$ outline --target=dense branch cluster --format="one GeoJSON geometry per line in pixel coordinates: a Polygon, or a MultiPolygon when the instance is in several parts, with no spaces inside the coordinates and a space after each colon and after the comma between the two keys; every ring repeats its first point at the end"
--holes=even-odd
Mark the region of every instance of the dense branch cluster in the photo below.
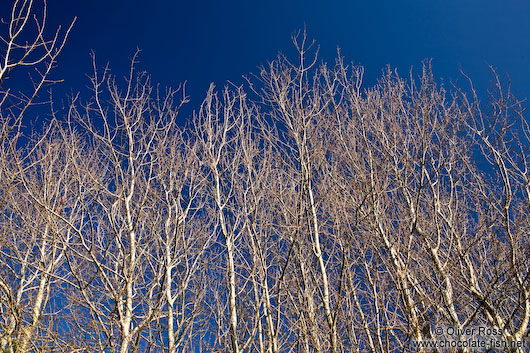
{"type": "MultiPolygon", "coordinates": [[[[94,70],[92,98],[86,103],[75,98],[63,120],[52,120],[43,132],[22,146],[19,126],[24,112],[7,106],[10,92],[2,89],[0,152],[0,352],[400,352],[411,348],[411,343],[434,338],[434,326],[468,327],[481,325],[498,329],[505,341],[528,341],[530,313],[530,170],[530,130],[519,103],[497,80],[487,106],[482,108],[473,90],[448,92],[435,82],[428,62],[419,77],[402,78],[389,69],[373,88],[362,87],[363,68],[345,65],[340,57],[333,66],[318,65],[304,34],[293,39],[300,56],[294,63],[281,56],[262,69],[248,88],[231,86],[219,91],[212,86],[202,104],[183,127],[176,117],[186,98],[180,89],[163,93],[153,87],[148,77],[133,68],[123,85],[106,70],[94,70]]],[[[57,52],[53,48],[44,52],[40,62],[52,68],[57,52]]],[[[0,78],[8,72],[2,63],[0,78]]],[[[21,16],[14,14],[15,28],[21,16]]]]}

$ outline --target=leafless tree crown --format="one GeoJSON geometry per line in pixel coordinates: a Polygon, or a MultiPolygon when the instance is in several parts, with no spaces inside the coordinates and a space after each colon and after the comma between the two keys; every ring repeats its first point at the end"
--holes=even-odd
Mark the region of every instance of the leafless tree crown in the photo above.
{"type": "Polygon", "coordinates": [[[419,76],[402,77],[388,68],[374,87],[363,88],[363,67],[345,64],[340,55],[334,66],[318,63],[317,50],[303,33],[292,38],[299,55],[293,62],[282,56],[261,69],[248,86],[212,87],[185,127],[178,123],[178,109],[188,101],[183,88],[161,92],[132,64],[128,77],[122,82],[94,64],[92,97],[86,102],[75,97],[63,121],[54,120],[24,147],[17,143],[24,114],[45,85],[70,29],[45,39],[45,17],[32,17],[33,2],[18,0],[8,18],[0,56],[0,352],[334,352],[401,352],[411,349],[411,343],[433,339],[435,326],[461,327],[486,326],[498,329],[504,341],[528,341],[530,314],[530,154],[530,131],[521,105],[496,75],[489,103],[481,105],[473,88],[448,90],[436,82],[426,61],[419,76]],[[38,70],[29,93],[12,92],[7,79],[22,67],[38,70]],[[17,40],[30,24],[35,31],[32,43],[17,40]]]}

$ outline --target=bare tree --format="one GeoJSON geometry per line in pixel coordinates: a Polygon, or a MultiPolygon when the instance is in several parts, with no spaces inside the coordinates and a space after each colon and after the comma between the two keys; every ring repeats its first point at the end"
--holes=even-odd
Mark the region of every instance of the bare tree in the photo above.
{"type": "Polygon", "coordinates": [[[523,237],[512,235],[524,230],[522,218],[506,213],[513,194],[525,196],[525,187],[512,192],[512,185],[526,185],[526,162],[527,127],[518,102],[502,96],[493,100],[493,127],[497,124],[500,133],[495,141],[518,141],[510,147],[495,147],[485,135],[484,118],[476,102],[468,103],[463,93],[448,95],[443,87],[437,87],[428,63],[424,64],[423,73],[418,82],[412,77],[407,81],[389,70],[374,88],[361,91],[362,68],[347,68],[339,58],[333,71],[323,66],[311,70],[311,64],[304,66],[306,53],[303,36],[299,48],[300,67],[280,58],[261,74],[266,88],[262,96],[267,104],[271,104],[271,115],[280,122],[285,135],[275,136],[283,169],[292,169],[290,180],[301,180],[294,187],[290,205],[291,226],[300,227],[298,236],[309,235],[298,246],[297,269],[301,297],[294,304],[303,350],[330,351],[355,346],[360,350],[388,351],[405,349],[413,341],[418,342],[433,338],[432,325],[450,325],[457,328],[486,324],[504,329],[506,342],[521,340],[527,330],[525,306],[529,299],[524,291],[527,272],[513,253],[524,254],[523,237]],[[499,199],[499,221],[507,235],[484,233],[486,219],[491,217],[488,203],[499,199]],[[504,193],[494,197],[495,178],[481,162],[481,157],[491,161],[504,185],[504,193]],[[514,329],[497,312],[504,301],[520,305],[509,312],[517,323],[514,329]],[[503,287],[502,293],[491,287],[492,280],[504,285],[516,280],[519,289],[503,287]],[[520,122],[520,133],[511,132],[509,109],[520,122]],[[481,287],[477,275],[490,285],[485,293],[481,287]],[[515,275],[507,269],[511,267],[522,271],[515,275]],[[504,299],[492,299],[494,292],[504,299]],[[502,273],[493,279],[487,274],[502,273]],[[506,264],[505,258],[511,258],[511,265],[506,264]],[[484,179],[484,173],[494,179],[484,179]]]}
{"type": "Polygon", "coordinates": [[[67,172],[57,169],[65,166],[67,150],[61,151],[57,140],[61,133],[55,124],[27,149],[17,146],[24,115],[36,101],[39,93],[43,88],[55,82],[49,76],[64,45],[74,22],[62,34],[61,27],[51,36],[47,36],[46,13],[46,2],[41,16],[36,15],[34,1],[14,1],[9,18],[1,20],[4,27],[1,34],[0,79],[0,203],[2,230],[0,245],[2,279],[0,279],[0,308],[1,318],[0,349],[10,352],[25,352],[31,349],[44,350],[61,343],[54,341],[53,331],[55,302],[61,296],[55,290],[63,277],[61,266],[64,259],[63,237],[69,238],[57,217],[69,187],[67,172]],[[19,86],[13,81],[27,73],[30,78],[25,86],[19,86]]]}
{"type": "Polygon", "coordinates": [[[164,259],[164,279],[163,290],[165,297],[163,309],[159,317],[160,331],[167,325],[167,342],[162,339],[161,347],[167,347],[168,352],[194,351],[201,340],[207,341],[207,333],[203,328],[210,316],[205,307],[205,300],[208,284],[206,255],[213,241],[215,234],[212,230],[212,220],[207,217],[203,209],[205,205],[204,179],[201,175],[199,161],[195,158],[197,151],[197,145],[192,137],[184,136],[177,126],[166,125],[167,138],[163,138],[158,150],[157,181],[160,193],[154,207],[162,218],[158,227],[164,231],[158,236],[157,252],[153,261],[164,259]]]}
{"type": "Polygon", "coordinates": [[[294,185],[300,195],[296,205],[297,210],[292,210],[296,216],[296,237],[299,272],[300,270],[303,290],[303,298],[299,304],[305,307],[299,318],[304,323],[306,339],[305,349],[309,351],[309,337],[316,352],[323,350],[321,338],[315,334],[319,331],[317,320],[320,305],[316,306],[314,300],[320,300],[329,335],[329,350],[335,353],[338,349],[337,327],[333,310],[333,301],[329,276],[330,269],[323,257],[330,255],[335,256],[333,247],[327,247],[328,254],[324,254],[323,231],[325,221],[320,207],[319,192],[326,193],[323,189],[318,190],[320,164],[325,156],[325,151],[321,144],[326,142],[319,140],[327,133],[324,121],[336,90],[335,82],[324,69],[316,71],[312,84],[308,81],[309,73],[316,61],[316,55],[312,62],[306,63],[308,51],[312,44],[307,46],[305,32],[301,39],[294,37],[294,43],[300,55],[299,66],[294,67],[281,60],[272,64],[269,71],[261,73],[266,85],[268,99],[274,104],[274,117],[279,120],[287,131],[286,137],[293,143],[287,141],[285,146],[291,149],[290,153],[286,154],[285,167],[294,169],[293,178],[298,179],[294,185]],[[313,254],[317,268],[313,269],[313,261],[306,262],[313,254]],[[315,278],[310,274],[315,270],[319,275],[315,278]],[[312,246],[307,248],[307,242],[312,246]],[[314,297],[319,292],[319,298],[314,297]]]}
{"type": "Polygon", "coordinates": [[[530,141],[528,122],[521,103],[515,98],[510,90],[509,82],[503,84],[493,68],[493,90],[486,110],[481,109],[475,90],[471,86],[471,98],[462,95],[463,108],[470,118],[467,123],[477,147],[481,161],[488,173],[475,172],[471,176],[476,186],[474,193],[478,218],[477,233],[484,239],[482,252],[469,252],[465,244],[461,245],[470,254],[465,257],[466,278],[465,285],[470,295],[480,308],[483,320],[493,327],[501,328],[503,338],[508,342],[528,340],[530,313],[530,281],[528,262],[528,208],[530,204],[528,163],[529,165],[528,145],[530,141]]]}
{"type": "MultiPolygon", "coordinates": [[[[318,51],[303,33],[293,38],[299,56],[294,64],[283,55],[262,69],[257,79],[250,79],[248,87],[230,85],[218,91],[212,86],[186,126],[177,120],[180,107],[188,101],[183,88],[163,92],[151,84],[149,76],[136,70],[136,55],[123,85],[105,69],[93,69],[91,98],[86,102],[75,96],[63,122],[54,120],[23,147],[16,144],[24,114],[36,98],[64,43],[57,34],[50,42],[43,39],[45,19],[36,22],[37,34],[34,44],[17,45],[17,37],[27,28],[33,2],[15,2],[0,73],[3,85],[13,67],[44,67],[30,95],[16,95],[4,87],[1,100],[2,128],[0,158],[0,280],[1,350],[8,352],[71,351],[124,352],[168,352],[209,351],[277,353],[284,352],[392,352],[428,349],[419,345],[438,338],[436,326],[450,326],[459,329],[480,325],[498,329],[506,343],[528,341],[530,317],[529,218],[530,193],[529,158],[530,132],[523,108],[496,75],[490,101],[482,107],[473,88],[451,92],[435,81],[429,61],[423,64],[420,76],[404,78],[388,68],[375,86],[363,89],[363,67],[345,64],[340,54],[333,67],[318,62],[318,51]]],[[[522,348],[506,346],[505,350],[523,352],[522,348]]]]}
{"type": "Polygon", "coordinates": [[[69,261],[75,287],[72,298],[80,313],[87,312],[90,316],[80,315],[75,327],[89,336],[88,346],[101,351],[109,349],[123,352],[144,350],[167,344],[171,352],[185,348],[189,333],[193,326],[186,321],[186,315],[197,315],[200,301],[200,285],[194,278],[201,268],[201,255],[209,240],[198,235],[201,229],[191,239],[188,219],[194,217],[200,203],[198,191],[201,184],[192,156],[193,146],[187,147],[177,125],[177,113],[179,106],[175,101],[177,91],[170,91],[164,97],[154,91],[147,76],[134,72],[134,60],[124,91],[120,90],[115,80],[105,68],[99,76],[96,69],[92,81],[94,92],[93,100],[84,106],[84,111],[79,109],[77,103],[72,105],[71,114],[87,131],[94,159],[101,167],[89,173],[89,185],[93,185],[94,195],[84,201],[87,210],[86,219],[75,227],[77,236],[69,261]],[[186,273],[175,273],[185,268],[186,273]]]}
{"type": "Polygon", "coordinates": [[[0,60],[0,115],[2,124],[8,126],[9,131],[19,127],[25,112],[35,101],[42,89],[56,82],[49,78],[50,73],[57,63],[57,59],[64,46],[76,19],[70,25],[62,34],[60,26],[52,36],[47,36],[47,10],[46,1],[43,1],[42,13],[37,15],[35,8],[37,4],[32,0],[25,1],[17,0],[13,4],[9,19],[1,19],[7,28],[3,29],[0,38],[2,45],[0,60]],[[26,87],[16,87],[11,88],[9,83],[19,76],[21,77],[25,73],[29,73],[30,79],[26,87]]]}
{"type": "Polygon", "coordinates": [[[226,257],[226,267],[221,266],[216,274],[222,278],[226,272],[226,288],[223,284],[213,295],[218,298],[226,298],[228,304],[225,310],[224,303],[218,302],[216,320],[220,333],[217,338],[217,345],[221,347],[230,346],[232,352],[245,351],[254,344],[255,337],[260,326],[261,289],[256,286],[256,253],[252,254],[248,242],[253,242],[251,211],[256,206],[255,182],[259,176],[254,173],[255,162],[252,160],[257,152],[251,138],[250,119],[256,117],[252,105],[247,103],[245,94],[239,88],[232,92],[228,89],[223,90],[222,101],[211,87],[203,104],[194,121],[194,130],[199,148],[197,155],[208,181],[208,191],[210,202],[211,217],[216,219],[214,232],[222,245],[220,256],[226,257]],[[228,327],[228,332],[224,332],[225,322],[228,327]]]}

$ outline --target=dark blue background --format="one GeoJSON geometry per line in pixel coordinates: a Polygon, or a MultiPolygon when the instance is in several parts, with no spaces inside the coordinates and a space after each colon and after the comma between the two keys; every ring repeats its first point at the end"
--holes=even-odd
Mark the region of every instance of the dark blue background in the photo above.
{"type": "MultiPolygon", "coordinates": [[[[306,25],[309,38],[314,38],[321,47],[321,59],[333,62],[338,45],[347,60],[366,67],[366,84],[373,84],[387,63],[406,76],[411,66],[418,68],[424,58],[432,58],[435,75],[447,82],[465,83],[458,69],[468,73],[480,89],[488,89],[491,76],[487,65],[493,65],[502,74],[507,73],[511,76],[513,90],[519,98],[530,96],[530,1],[457,0],[323,1],[196,1],[49,0],[50,27],[60,24],[67,25],[76,15],[78,19],[53,77],[65,79],[55,90],[61,93],[82,90],[88,83],[86,76],[91,70],[90,51],[94,49],[100,66],[108,61],[114,73],[123,75],[136,48],[142,49],[139,68],[150,72],[154,82],[173,87],[186,80],[194,108],[200,103],[211,81],[222,87],[228,79],[236,83],[242,83],[241,75],[258,71],[256,67],[274,59],[279,50],[296,60],[289,36],[306,25]]],[[[5,19],[11,1],[3,0],[0,6],[1,16],[5,19]]]]}

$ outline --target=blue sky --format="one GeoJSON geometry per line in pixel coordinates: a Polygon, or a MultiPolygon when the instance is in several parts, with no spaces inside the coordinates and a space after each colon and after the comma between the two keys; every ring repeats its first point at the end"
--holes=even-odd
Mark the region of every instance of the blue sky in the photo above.
{"type": "MultiPolygon", "coordinates": [[[[140,68],[149,72],[155,81],[165,86],[177,86],[180,82],[188,81],[188,92],[195,107],[200,103],[211,81],[222,87],[228,79],[236,83],[242,83],[241,75],[257,71],[257,67],[274,58],[279,51],[295,58],[289,35],[306,26],[310,38],[314,38],[321,47],[321,59],[332,63],[339,46],[346,60],[363,65],[366,70],[366,84],[373,84],[387,63],[406,76],[411,66],[419,67],[423,59],[432,58],[435,75],[447,82],[458,80],[464,85],[459,69],[469,74],[479,88],[488,89],[490,76],[488,65],[494,65],[500,74],[509,73],[514,91],[519,98],[530,97],[530,1],[455,0],[333,1],[239,1],[235,1],[89,0],[48,0],[50,25],[67,24],[77,15],[78,19],[59,62],[55,77],[65,79],[64,83],[57,87],[58,92],[78,91],[88,84],[86,76],[91,70],[89,51],[94,50],[101,66],[108,61],[114,73],[122,74],[127,70],[129,61],[137,47],[141,49],[140,68]]],[[[7,17],[6,9],[11,1],[4,0],[0,6],[2,17],[7,17]]]]}

